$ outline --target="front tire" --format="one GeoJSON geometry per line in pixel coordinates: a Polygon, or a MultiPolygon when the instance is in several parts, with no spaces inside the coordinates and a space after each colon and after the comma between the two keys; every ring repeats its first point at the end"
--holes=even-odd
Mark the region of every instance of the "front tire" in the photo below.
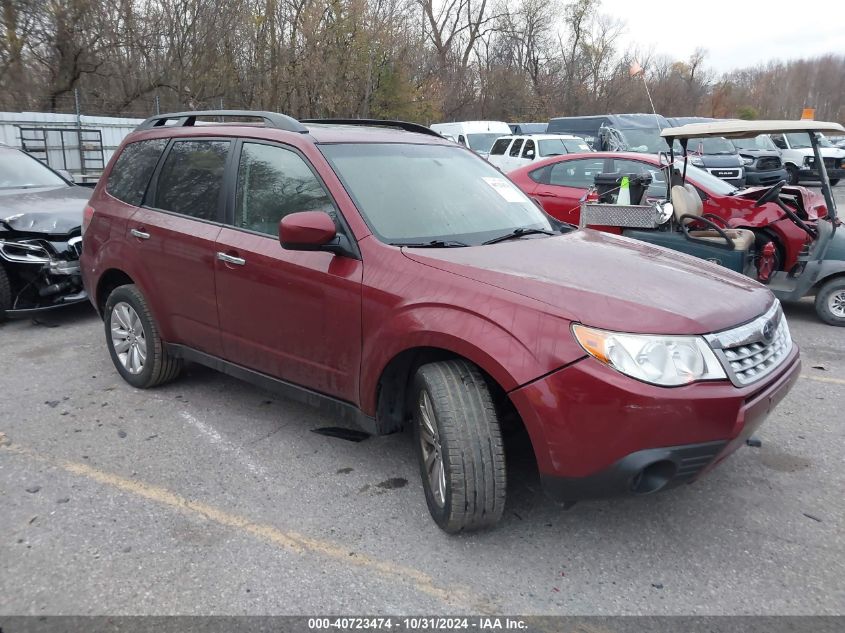
{"type": "Polygon", "coordinates": [[[11,309],[12,300],[11,295],[11,286],[10,281],[4,267],[0,263],[0,322],[3,322],[6,318],[6,311],[11,309]]]}
{"type": "Polygon", "coordinates": [[[112,360],[118,372],[124,380],[134,387],[144,389],[160,385],[175,379],[181,371],[183,361],[173,357],[168,353],[144,296],[134,284],[119,287],[112,291],[106,302],[104,312],[104,320],[106,340],[112,360]]]}
{"type": "Polygon", "coordinates": [[[430,363],[419,368],[414,378],[411,403],[414,423],[414,436],[426,500],[431,516],[440,528],[449,534],[475,530],[492,526],[498,522],[503,513],[506,495],[506,477],[505,458],[498,417],[488,385],[478,368],[463,359],[430,363]]]}
{"type": "Polygon", "coordinates": [[[798,168],[793,165],[786,165],[787,179],[787,184],[790,185],[795,186],[799,184],[799,175],[798,168]]]}
{"type": "Polygon", "coordinates": [[[815,307],[817,314],[821,320],[831,325],[838,326],[845,326],[845,277],[839,277],[830,280],[822,285],[816,296],[815,303],[815,307]]]}

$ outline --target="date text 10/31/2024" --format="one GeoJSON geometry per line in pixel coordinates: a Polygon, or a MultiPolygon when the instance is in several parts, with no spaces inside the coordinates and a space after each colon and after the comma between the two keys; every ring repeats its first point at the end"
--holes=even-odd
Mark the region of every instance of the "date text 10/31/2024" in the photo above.
{"type": "Polygon", "coordinates": [[[323,630],[346,631],[369,630],[435,631],[473,630],[481,632],[503,630],[527,630],[527,625],[522,619],[506,617],[428,617],[421,616],[417,617],[338,617],[308,618],[308,630],[323,630]]]}

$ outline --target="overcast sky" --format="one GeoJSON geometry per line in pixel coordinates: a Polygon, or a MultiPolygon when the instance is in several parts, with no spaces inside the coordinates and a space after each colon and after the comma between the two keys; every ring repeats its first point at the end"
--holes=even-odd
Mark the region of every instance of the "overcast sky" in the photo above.
{"type": "Polygon", "coordinates": [[[618,18],[627,24],[623,42],[626,47],[630,44],[678,59],[686,59],[698,47],[704,47],[708,53],[704,65],[720,72],[778,59],[793,59],[831,53],[845,54],[845,0],[701,0],[694,2],[687,0],[601,0],[601,12],[618,18]]]}

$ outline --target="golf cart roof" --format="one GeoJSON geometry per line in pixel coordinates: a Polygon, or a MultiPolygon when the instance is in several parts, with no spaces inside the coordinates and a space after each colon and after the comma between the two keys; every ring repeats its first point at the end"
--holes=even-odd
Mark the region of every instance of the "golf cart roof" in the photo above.
{"type": "Polygon", "coordinates": [[[751,138],[760,134],[773,133],[808,132],[820,132],[828,134],[845,134],[845,128],[838,123],[809,120],[761,120],[757,121],[735,120],[726,120],[691,124],[661,130],[661,136],[676,139],[714,137],[737,138],[751,138]]]}

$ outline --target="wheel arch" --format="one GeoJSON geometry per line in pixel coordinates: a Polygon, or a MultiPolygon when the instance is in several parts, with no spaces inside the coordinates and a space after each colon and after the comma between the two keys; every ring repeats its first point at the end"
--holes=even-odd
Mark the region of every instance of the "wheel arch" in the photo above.
{"type": "Polygon", "coordinates": [[[120,286],[135,283],[134,279],[126,272],[118,268],[109,268],[100,277],[97,283],[95,294],[95,307],[102,318],[106,301],[113,290],[120,286]]]}

